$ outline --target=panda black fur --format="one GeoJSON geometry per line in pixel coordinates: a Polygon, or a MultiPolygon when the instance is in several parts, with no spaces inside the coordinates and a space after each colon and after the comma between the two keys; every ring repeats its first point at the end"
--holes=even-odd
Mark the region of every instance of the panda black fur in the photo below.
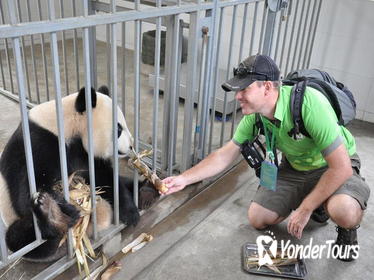
{"type": "MultiPolygon", "coordinates": [[[[61,193],[52,190],[51,186],[61,179],[55,101],[50,101],[34,107],[29,112],[29,123],[37,192],[34,198],[30,198],[29,188],[21,124],[16,130],[5,147],[0,160],[0,209],[3,220],[8,228],[6,235],[6,240],[8,247],[11,251],[16,251],[35,240],[35,235],[33,226],[32,211],[36,215],[42,236],[47,241],[24,256],[30,259],[43,259],[55,254],[62,237],[68,229],[76,223],[79,217],[79,211],[64,199],[61,193]]],[[[98,204],[98,223],[99,229],[110,224],[112,215],[107,202],[112,203],[113,194],[112,141],[112,100],[106,95],[102,93],[108,93],[107,87],[102,87],[97,91],[91,90],[95,174],[95,180],[96,186],[109,186],[102,195],[103,202],[98,204]]],[[[85,91],[83,87],[79,92],[62,98],[68,174],[80,170],[79,174],[89,183],[87,152],[88,148],[85,91]]],[[[121,221],[129,225],[136,225],[139,219],[139,212],[133,201],[131,191],[133,180],[120,176],[119,181],[119,216],[121,221]]],[[[129,152],[132,141],[132,137],[127,127],[122,111],[118,107],[118,148],[120,156],[124,156],[129,152]]]]}

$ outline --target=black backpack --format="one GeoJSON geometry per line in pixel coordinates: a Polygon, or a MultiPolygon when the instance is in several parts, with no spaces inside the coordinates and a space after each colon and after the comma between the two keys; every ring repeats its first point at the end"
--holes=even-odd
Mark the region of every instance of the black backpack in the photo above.
{"type": "Polygon", "coordinates": [[[292,137],[296,140],[299,133],[300,133],[307,137],[311,137],[305,128],[302,117],[302,106],[304,94],[306,87],[311,87],[317,90],[326,96],[334,110],[338,119],[338,125],[346,125],[355,118],[356,112],[356,104],[352,92],[346,87],[342,83],[338,82],[330,75],[327,72],[316,69],[310,69],[306,70],[298,70],[289,73],[283,81],[284,85],[293,85],[290,102],[290,105],[294,126],[288,133],[292,137]]]}

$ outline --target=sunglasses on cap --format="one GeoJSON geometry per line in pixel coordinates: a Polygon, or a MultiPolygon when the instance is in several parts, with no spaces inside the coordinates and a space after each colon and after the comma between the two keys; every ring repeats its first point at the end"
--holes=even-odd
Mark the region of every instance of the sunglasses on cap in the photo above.
{"type": "Polygon", "coordinates": [[[240,66],[236,68],[233,68],[233,72],[234,76],[244,77],[248,75],[259,76],[261,80],[268,80],[269,78],[267,74],[259,72],[249,70],[248,68],[242,65],[238,65],[240,66]]]}

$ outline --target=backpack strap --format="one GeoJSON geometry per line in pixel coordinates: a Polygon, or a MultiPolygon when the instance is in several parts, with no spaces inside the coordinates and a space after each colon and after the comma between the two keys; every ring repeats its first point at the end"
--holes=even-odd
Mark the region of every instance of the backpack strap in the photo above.
{"type": "Polygon", "coordinates": [[[296,141],[298,133],[301,133],[307,137],[310,137],[309,133],[306,131],[302,118],[302,107],[304,95],[307,84],[307,79],[303,78],[294,85],[291,92],[290,105],[292,117],[293,122],[294,126],[288,133],[289,136],[294,138],[296,141]]]}

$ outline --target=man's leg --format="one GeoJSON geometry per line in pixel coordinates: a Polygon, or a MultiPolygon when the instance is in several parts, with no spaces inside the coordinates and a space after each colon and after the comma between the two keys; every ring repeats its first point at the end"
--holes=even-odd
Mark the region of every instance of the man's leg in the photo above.
{"type": "Polygon", "coordinates": [[[358,157],[356,155],[351,158],[351,160],[354,173],[325,203],[326,210],[331,218],[337,225],[337,229],[338,235],[335,244],[341,247],[341,252],[348,252],[342,256],[339,255],[338,259],[345,261],[351,261],[355,259],[356,252],[351,248],[358,245],[357,234],[357,230],[362,219],[363,213],[367,206],[367,202],[370,195],[370,189],[359,173],[360,162],[358,157]]]}
{"type": "Polygon", "coordinates": [[[326,203],[327,212],[331,219],[339,226],[347,229],[351,229],[356,227],[360,223],[363,216],[363,211],[360,205],[357,200],[350,196],[346,194],[335,194],[328,199],[326,203]]]}
{"type": "Polygon", "coordinates": [[[259,229],[263,229],[270,225],[271,225],[277,224],[281,222],[286,218],[284,217],[280,217],[277,213],[266,208],[255,202],[252,202],[248,210],[248,216],[249,222],[254,228],[259,229]]]}

